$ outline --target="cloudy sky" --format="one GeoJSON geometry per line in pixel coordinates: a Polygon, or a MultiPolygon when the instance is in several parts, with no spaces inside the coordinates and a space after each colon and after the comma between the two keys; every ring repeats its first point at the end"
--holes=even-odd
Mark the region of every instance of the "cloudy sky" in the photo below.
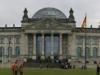
{"type": "Polygon", "coordinates": [[[77,26],[81,26],[81,24],[83,20],[85,13],[87,13],[87,20],[88,28],[92,23],[93,27],[98,27],[100,20],[100,0],[0,0],[0,26],[5,26],[5,24],[8,24],[8,26],[13,26],[11,25],[16,24],[16,26],[21,26],[21,19],[22,21],[23,12],[24,8],[27,8],[29,12],[28,13],[29,17],[31,18],[35,13],[37,11],[42,8],[47,7],[52,7],[56,8],[60,10],[68,17],[69,15],[69,9],[72,8],[73,8],[76,22],[77,26]]]}

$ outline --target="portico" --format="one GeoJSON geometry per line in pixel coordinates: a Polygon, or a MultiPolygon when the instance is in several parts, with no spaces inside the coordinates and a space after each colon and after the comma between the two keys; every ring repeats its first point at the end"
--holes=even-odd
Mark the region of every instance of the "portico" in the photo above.
{"type": "MultiPolygon", "coordinates": [[[[71,32],[68,30],[60,31],[56,32],[58,31],[54,32],[52,29],[51,31],[45,30],[43,31],[42,29],[40,33],[38,30],[35,32],[31,30],[31,31],[26,30],[26,33],[25,33],[27,37],[28,40],[27,41],[28,45],[27,43],[28,47],[27,45],[28,49],[27,47],[28,51],[27,49],[28,53],[28,55],[34,59],[39,58],[37,57],[41,57],[41,59],[44,59],[49,57],[53,59],[54,59],[55,55],[56,56],[60,59],[64,58],[63,57],[63,51],[64,53],[63,49],[63,45],[62,47],[63,43],[63,39],[62,41],[63,37],[63,35],[67,35],[71,32]]],[[[67,48],[66,50],[68,50],[67,48]]]]}

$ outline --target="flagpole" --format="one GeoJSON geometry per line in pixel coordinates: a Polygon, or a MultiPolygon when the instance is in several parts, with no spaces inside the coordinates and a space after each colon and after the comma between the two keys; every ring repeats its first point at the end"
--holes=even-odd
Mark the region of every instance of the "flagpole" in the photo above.
{"type": "Polygon", "coordinates": [[[1,47],[2,51],[2,68],[3,66],[3,47],[1,47]]]}
{"type": "Polygon", "coordinates": [[[85,50],[84,55],[84,69],[86,69],[86,63],[87,59],[86,50],[86,37],[87,39],[86,35],[87,37],[86,32],[87,32],[86,25],[87,17],[85,13],[85,17],[82,24],[81,28],[83,28],[84,38],[84,50],[85,48],[84,52],[85,50]]]}
{"type": "Polygon", "coordinates": [[[9,38],[9,45],[8,49],[9,53],[8,54],[9,66],[10,68],[10,48],[11,38],[9,38]]]}
{"type": "Polygon", "coordinates": [[[84,69],[86,69],[87,65],[87,58],[86,47],[87,38],[86,35],[87,37],[86,32],[86,26],[85,29],[85,36],[84,34],[85,40],[85,60],[84,69]]]}
{"type": "MultiPolygon", "coordinates": [[[[84,34],[85,32],[84,38],[85,36],[85,60],[84,69],[88,68],[87,67],[87,55],[86,48],[87,38],[86,31],[87,33],[86,24],[85,22],[85,26],[84,30],[85,28],[84,34]]],[[[85,13],[85,20],[87,16],[85,13]]]]}

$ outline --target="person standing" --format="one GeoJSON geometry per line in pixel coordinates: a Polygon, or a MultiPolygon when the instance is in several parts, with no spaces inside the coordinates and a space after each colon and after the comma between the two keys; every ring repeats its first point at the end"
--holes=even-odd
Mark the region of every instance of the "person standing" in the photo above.
{"type": "Polygon", "coordinates": [[[14,69],[15,75],[19,74],[18,73],[18,67],[17,62],[15,62],[14,69]]]}
{"type": "Polygon", "coordinates": [[[99,75],[100,68],[99,64],[97,64],[96,73],[96,75],[99,75]]]}
{"type": "Polygon", "coordinates": [[[13,75],[17,75],[18,71],[18,68],[17,63],[16,61],[13,65],[12,63],[11,70],[12,68],[13,75]]]}
{"type": "Polygon", "coordinates": [[[11,68],[13,75],[15,74],[14,71],[14,64],[15,64],[14,62],[11,66],[11,68]]]}
{"type": "Polygon", "coordinates": [[[23,75],[23,64],[21,63],[19,67],[19,71],[20,75],[23,75]]]}

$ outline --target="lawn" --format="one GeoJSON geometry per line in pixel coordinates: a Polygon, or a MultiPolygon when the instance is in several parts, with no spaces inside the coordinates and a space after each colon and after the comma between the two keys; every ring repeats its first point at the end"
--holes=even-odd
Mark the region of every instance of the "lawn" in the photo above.
{"type": "MultiPolygon", "coordinates": [[[[96,75],[96,74],[95,70],[91,69],[86,70],[74,69],[69,70],[65,69],[24,69],[24,75],[96,75]]],[[[9,69],[0,69],[0,75],[12,75],[11,70],[9,69]]]]}

